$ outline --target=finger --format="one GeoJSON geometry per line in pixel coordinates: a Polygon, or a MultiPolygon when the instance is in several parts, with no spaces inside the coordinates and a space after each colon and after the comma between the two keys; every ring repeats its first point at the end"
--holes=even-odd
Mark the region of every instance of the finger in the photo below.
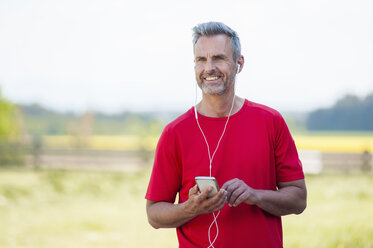
{"type": "Polygon", "coordinates": [[[217,201],[217,205],[222,205],[224,206],[227,202],[227,194],[228,194],[225,190],[223,193],[222,191],[222,196],[220,197],[218,203],[217,201]]]}
{"type": "Polygon", "coordinates": [[[225,190],[221,189],[215,196],[209,199],[206,203],[209,207],[215,211],[216,211],[217,208],[221,208],[220,209],[224,206],[227,201],[227,192],[225,190]]]}
{"type": "Polygon", "coordinates": [[[219,201],[215,203],[212,205],[208,205],[206,208],[206,213],[210,213],[218,211],[223,208],[226,203],[224,200],[220,200],[222,201],[219,201]]]}
{"type": "Polygon", "coordinates": [[[238,187],[238,188],[234,190],[230,196],[229,200],[228,201],[229,205],[233,206],[238,197],[245,192],[244,188],[240,187],[238,187]]]}
{"type": "Polygon", "coordinates": [[[197,194],[199,190],[197,185],[193,186],[195,187],[190,188],[189,193],[189,195],[193,195],[197,194]]]}
{"type": "Polygon", "coordinates": [[[201,200],[206,199],[209,194],[213,189],[210,185],[206,190],[202,191],[201,194],[200,194],[197,196],[199,200],[201,200]]]}
{"type": "Polygon", "coordinates": [[[222,187],[222,189],[228,190],[226,189],[237,181],[237,178],[234,179],[230,180],[224,183],[222,187]]]}
{"type": "Polygon", "coordinates": [[[248,197],[246,193],[241,194],[238,198],[237,198],[233,204],[234,208],[235,207],[241,204],[241,203],[246,201],[248,197]]]}
{"type": "Polygon", "coordinates": [[[221,210],[225,205],[227,202],[226,197],[223,197],[222,199],[221,197],[214,207],[214,212],[221,210]]]}
{"type": "Polygon", "coordinates": [[[237,189],[238,189],[240,185],[239,186],[238,182],[235,182],[233,183],[227,187],[228,196],[227,201],[230,202],[232,197],[232,196],[237,189]]]}
{"type": "Polygon", "coordinates": [[[213,203],[219,201],[221,199],[225,199],[227,196],[227,191],[223,189],[220,189],[217,194],[216,194],[208,200],[212,201],[210,202],[213,203]]]}
{"type": "Polygon", "coordinates": [[[211,208],[208,212],[209,213],[211,213],[216,212],[220,210],[224,207],[226,203],[220,203],[219,205],[215,205],[212,207],[211,208]]]}

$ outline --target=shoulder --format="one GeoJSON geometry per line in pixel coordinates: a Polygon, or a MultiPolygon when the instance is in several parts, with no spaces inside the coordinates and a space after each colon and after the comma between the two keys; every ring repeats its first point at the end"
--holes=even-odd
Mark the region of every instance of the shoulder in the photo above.
{"type": "Polygon", "coordinates": [[[193,125],[193,119],[195,122],[194,115],[194,109],[192,108],[186,112],[182,114],[178,117],[166,125],[163,130],[159,140],[157,148],[158,147],[166,146],[175,151],[175,149],[181,145],[181,141],[185,139],[185,137],[189,135],[191,132],[193,125]]]}
{"type": "Polygon", "coordinates": [[[253,102],[246,99],[244,104],[245,104],[248,113],[258,115],[265,117],[278,119],[277,118],[283,119],[280,113],[280,112],[272,108],[265,105],[253,102]]]}
{"type": "Polygon", "coordinates": [[[194,116],[194,111],[193,107],[187,111],[179,116],[175,119],[166,125],[164,129],[164,132],[177,132],[181,131],[185,129],[189,129],[194,122],[195,121],[194,116]]]}
{"type": "Polygon", "coordinates": [[[267,131],[272,130],[273,133],[277,133],[283,129],[285,126],[286,128],[286,123],[280,112],[272,108],[265,105],[246,100],[245,103],[245,109],[246,115],[248,120],[253,121],[258,125],[264,127],[264,126],[268,128],[267,131]]]}

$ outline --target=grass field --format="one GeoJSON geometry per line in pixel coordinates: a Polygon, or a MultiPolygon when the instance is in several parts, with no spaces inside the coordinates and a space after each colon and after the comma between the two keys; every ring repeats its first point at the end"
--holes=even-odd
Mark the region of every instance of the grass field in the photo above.
{"type": "MultiPolygon", "coordinates": [[[[175,229],[164,229],[154,230],[148,224],[146,218],[144,196],[149,175],[149,169],[130,173],[44,170],[31,170],[23,168],[0,168],[0,247],[5,248],[15,247],[20,248],[55,248],[108,247],[112,248],[121,247],[177,247],[175,229]]],[[[306,212],[298,216],[287,216],[283,218],[285,247],[320,248],[373,247],[373,175],[353,174],[349,175],[338,174],[332,175],[310,176],[306,177],[309,195],[306,212]]]]}
{"type": "MultiPolygon", "coordinates": [[[[373,132],[309,132],[307,133],[294,134],[294,139],[298,148],[302,150],[317,150],[323,152],[361,152],[368,151],[373,153],[373,132]]],[[[154,150],[158,140],[158,137],[154,136],[148,136],[144,137],[136,136],[90,136],[85,141],[86,148],[95,149],[126,150],[137,150],[139,149],[154,150]]],[[[78,141],[76,137],[72,136],[43,136],[43,142],[46,147],[57,148],[70,148],[76,146],[78,141]]]]}

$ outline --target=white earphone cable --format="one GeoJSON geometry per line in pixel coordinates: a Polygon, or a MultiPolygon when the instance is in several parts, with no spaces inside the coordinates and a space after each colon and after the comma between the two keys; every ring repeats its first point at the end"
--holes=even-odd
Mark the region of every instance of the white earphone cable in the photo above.
{"type": "MultiPolygon", "coordinates": [[[[212,175],[212,162],[215,155],[218,149],[223,136],[226,130],[227,125],[229,121],[234,105],[236,88],[236,87],[236,75],[234,85],[234,95],[229,113],[222,133],[219,139],[216,147],[211,157],[211,155],[209,145],[206,137],[202,129],[198,120],[198,115],[196,106],[197,102],[197,83],[195,86],[195,103],[194,108],[195,112],[195,116],[197,124],[202,134],[206,144],[209,158],[209,170],[210,178],[212,175]]],[[[209,244],[208,248],[214,248],[213,244],[214,244],[217,239],[219,233],[218,222],[217,224],[217,219],[220,213],[220,209],[217,214],[213,213],[214,220],[212,222],[209,227],[208,232],[208,237],[210,245],[209,244]],[[213,241],[211,241],[211,229],[214,224],[215,223],[216,230],[216,234],[213,241]]],[[[238,67],[237,72],[238,74],[239,68],[239,67],[238,67]]]]}
{"type": "MultiPolygon", "coordinates": [[[[199,123],[198,119],[196,119],[197,123],[197,124],[202,134],[206,144],[208,152],[209,159],[210,165],[209,163],[210,176],[211,178],[212,172],[212,162],[215,155],[218,149],[223,136],[226,130],[227,125],[229,121],[233,108],[234,105],[235,95],[234,95],[232,103],[227,120],[224,127],[222,134],[219,139],[216,147],[214,152],[211,157],[211,155],[209,145],[206,137],[199,123]]],[[[195,106],[195,110],[196,112],[196,108],[195,106]]]]}

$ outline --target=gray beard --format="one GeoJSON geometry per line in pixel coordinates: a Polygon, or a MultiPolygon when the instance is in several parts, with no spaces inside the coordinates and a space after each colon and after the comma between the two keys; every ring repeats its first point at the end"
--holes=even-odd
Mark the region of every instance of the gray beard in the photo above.
{"type": "Polygon", "coordinates": [[[225,92],[227,88],[225,84],[222,84],[214,86],[207,86],[204,84],[202,84],[202,89],[203,93],[210,95],[221,95],[225,92]]]}

